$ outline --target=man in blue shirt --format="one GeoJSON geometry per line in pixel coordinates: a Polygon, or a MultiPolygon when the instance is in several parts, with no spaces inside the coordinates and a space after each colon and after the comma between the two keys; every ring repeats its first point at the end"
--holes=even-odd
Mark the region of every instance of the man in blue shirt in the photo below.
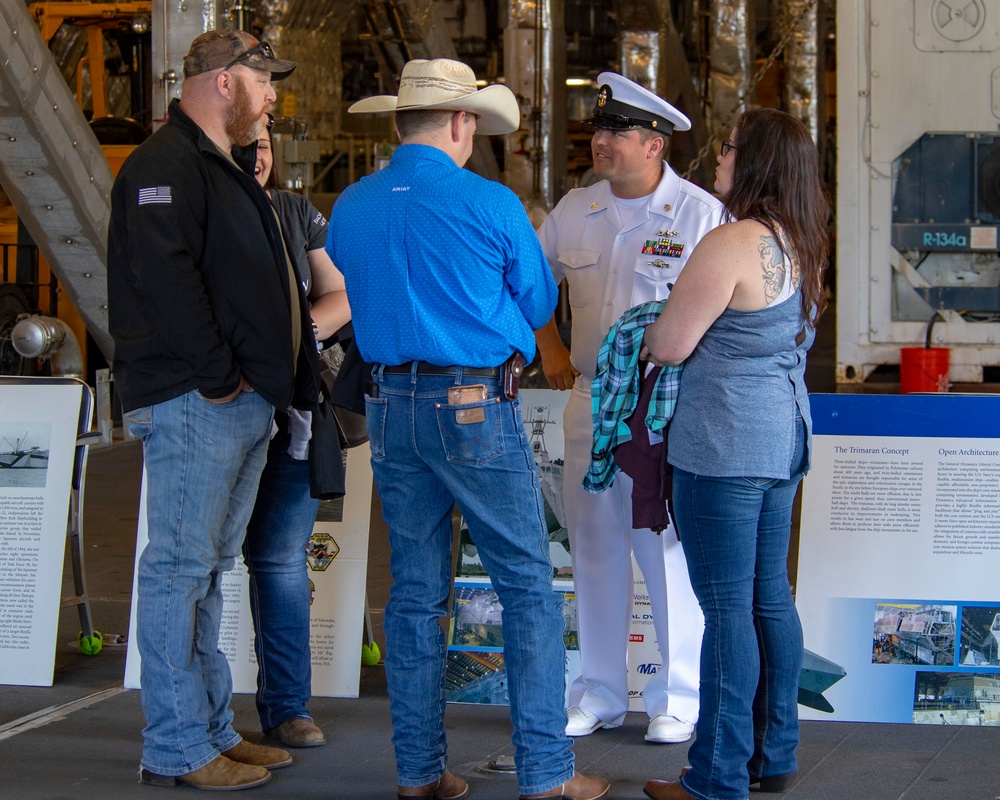
{"type": "Polygon", "coordinates": [[[446,770],[444,671],[447,651],[439,619],[447,614],[451,583],[452,507],[458,503],[503,606],[504,663],[507,668],[516,763],[521,798],[562,797],[595,800],[608,794],[608,780],[575,773],[569,739],[565,735],[563,622],[560,596],[552,590],[547,533],[537,472],[521,418],[512,356],[534,357],[534,332],[548,321],[556,305],[556,286],[521,202],[509,189],[462,169],[473,151],[473,135],[510,133],[519,126],[519,109],[512,92],[499,84],[477,91],[473,70],[454,60],[409,61],[401,74],[399,95],[362,99],[348,110],[353,113],[395,112],[400,144],[388,167],[347,188],[332,211],[327,250],[346,278],[356,340],[363,359],[376,365],[366,407],[374,477],[389,528],[393,584],[386,612],[386,664],[400,796],[455,800],[469,793],[467,781],[446,770]]]}

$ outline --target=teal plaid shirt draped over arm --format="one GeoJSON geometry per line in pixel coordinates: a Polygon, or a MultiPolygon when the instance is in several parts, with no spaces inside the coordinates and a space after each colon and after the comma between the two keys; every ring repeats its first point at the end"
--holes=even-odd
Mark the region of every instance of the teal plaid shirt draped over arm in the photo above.
{"type": "MultiPolygon", "coordinates": [[[[639,394],[639,358],[645,327],[654,321],[664,309],[665,300],[650,302],[631,308],[611,327],[599,351],[596,374],[591,386],[594,433],[590,467],[583,480],[583,488],[590,493],[599,493],[611,486],[619,469],[613,459],[613,449],[619,445],[631,440],[631,433],[626,422],[635,410],[639,394]]],[[[672,417],[676,403],[682,366],[668,366],[662,369],[656,381],[645,422],[647,428],[654,433],[663,432],[672,417]]]]}

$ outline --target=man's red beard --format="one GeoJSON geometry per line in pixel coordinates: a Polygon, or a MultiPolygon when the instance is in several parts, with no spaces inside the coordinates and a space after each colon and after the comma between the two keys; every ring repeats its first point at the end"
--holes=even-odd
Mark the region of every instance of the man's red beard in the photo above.
{"type": "Polygon", "coordinates": [[[258,139],[263,130],[266,107],[259,109],[253,109],[250,94],[241,76],[235,76],[233,101],[227,111],[225,122],[225,129],[228,136],[236,145],[244,147],[249,145],[258,139]]]}

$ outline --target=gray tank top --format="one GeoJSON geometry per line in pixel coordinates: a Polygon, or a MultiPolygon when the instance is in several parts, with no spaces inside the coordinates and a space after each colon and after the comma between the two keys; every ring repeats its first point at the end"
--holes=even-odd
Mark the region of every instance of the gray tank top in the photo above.
{"type": "Polygon", "coordinates": [[[747,477],[789,479],[799,410],[806,429],[806,467],[811,446],[811,422],[808,393],[804,381],[806,354],[816,335],[806,323],[801,307],[801,289],[797,289],[789,298],[757,311],[744,312],[727,309],[711,326],[684,365],[676,409],[669,428],[668,461],[676,467],[695,474],[717,477],[747,477]]]}

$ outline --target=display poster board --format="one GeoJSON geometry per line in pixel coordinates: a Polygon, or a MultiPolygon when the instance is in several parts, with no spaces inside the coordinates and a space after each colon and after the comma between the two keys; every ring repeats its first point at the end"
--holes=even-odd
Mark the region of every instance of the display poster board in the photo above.
{"type": "Polygon", "coordinates": [[[0,382],[0,685],[52,686],[73,470],[82,396],[87,387],[79,382],[61,384],[0,382]]]}
{"type": "MultiPolygon", "coordinates": [[[[445,697],[450,702],[508,705],[507,678],[503,662],[502,607],[476,552],[476,547],[462,521],[449,639],[445,697]]],[[[553,566],[553,589],[563,595],[563,613],[566,623],[564,640],[567,652],[566,689],[580,673],[576,601],[562,493],[564,447],[563,415],[570,393],[543,389],[529,389],[520,391],[522,417],[539,472],[550,542],[549,553],[553,566]]],[[[629,648],[629,678],[630,710],[642,710],[642,691],[648,678],[661,666],[644,578],[634,560],[635,598],[629,648]]]]}
{"type": "Polygon", "coordinates": [[[799,706],[802,718],[942,725],[1000,725],[1000,404],[1000,397],[985,395],[844,395],[815,395],[811,398],[813,423],[812,469],[804,481],[796,600],[808,650],[827,661],[802,679],[820,702],[799,706]]]}
{"type": "MultiPolygon", "coordinates": [[[[359,692],[372,490],[372,477],[369,446],[365,444],[347,451],[347,473],[346,496],[342,499],[321,502],[313,532],[303,556],[308,565],[311,591],[311,615],[312,695],[320,697],[357,697],[359,692]]],[[[234,693],[252,693],[256,692],[257,664],[253,648],[253,630],[249,600],[247,571],[241,559],[237,559],[236,568],[225,575],[223,582],[224,604],[220,636],[220,649],[226,654],[232,672],[234,693]]],[[[140,688],[140,661],[135,630],[136,616],[131,616],[125,680],[125,688],[140,688]]],[[[145,508],[146,487],[144,474],[141,492],[135,576],[138,572],[138,559],[148,539],[145,508]]],[[[136,609],[137,585],[134,579],[132,609],[136,609]]]]}

